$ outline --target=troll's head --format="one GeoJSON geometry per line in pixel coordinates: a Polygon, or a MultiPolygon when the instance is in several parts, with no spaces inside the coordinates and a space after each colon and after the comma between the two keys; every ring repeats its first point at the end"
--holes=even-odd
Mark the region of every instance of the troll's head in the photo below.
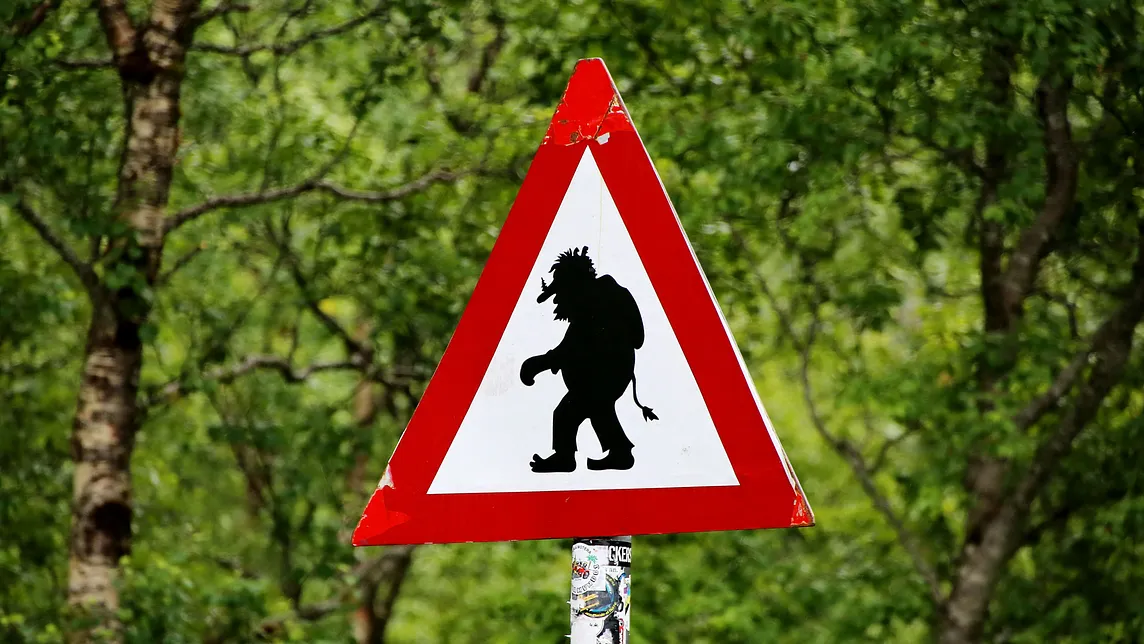
{"type": "Polygon", "coordinates": [[[553,275],[551,285],[542,279],[542,292],[536,301],[541,304],[551,297],[555,296],[555,316],[557,320],[566,320],[576,316],[576,311],[581,309],[589,296],[590,287],[596,276],[596,272],[592,261],[588,254],[588,246],[581,249],[570,249],[560,254],[550,270],[553,275]]]}

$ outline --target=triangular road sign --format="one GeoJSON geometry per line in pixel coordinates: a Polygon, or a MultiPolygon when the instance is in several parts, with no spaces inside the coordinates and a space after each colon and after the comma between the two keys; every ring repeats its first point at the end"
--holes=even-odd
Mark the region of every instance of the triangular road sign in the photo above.
{"type": "Polygon", "coordinates": [[[602,60],[580,60],[458,326],[352,537],[355,545],[493,541],[808,526],[815,521],[800,486],[758,397],[738,350],[660,180],[602,60]]]}

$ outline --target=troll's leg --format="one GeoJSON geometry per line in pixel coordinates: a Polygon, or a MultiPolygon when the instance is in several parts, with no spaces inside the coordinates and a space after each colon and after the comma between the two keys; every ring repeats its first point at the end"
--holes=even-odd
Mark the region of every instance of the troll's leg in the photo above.
{"type": "Polygon", "coordinates": [[[626,435],[619,421],[615,411],[615,401],[598,405],[591,415],[590,419],[602,449],[609,453],[602,459],[588,459],[588,468],[592,470],[614,469],[621,470],[630,469],[634,464],[634,458],[632,454],[633,445],[626,435]]]}
{"type": "Polygon", "coordinates": [[[569,393],[559,403],[553,413],[553,440],[552,445],[554,453],[546,458],[541,458],[534,453],[531,464],[532,470],[536,472],[570,472],[575,470],[576,435],[578,428],[587,417],[586,409],[569,393]]]}

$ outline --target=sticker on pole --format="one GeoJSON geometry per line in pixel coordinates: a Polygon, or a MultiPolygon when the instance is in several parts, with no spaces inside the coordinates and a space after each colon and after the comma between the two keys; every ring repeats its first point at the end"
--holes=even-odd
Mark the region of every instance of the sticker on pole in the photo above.
{"type": "Polygon", "coordinates": [[[573,544],[570,605],[571,642],[625,644],[629,641],[631,600],[631,541],[605,539],[578,540],[573,544]]]}
{"type": "Polygon", "coordinates": [[[660,180],[601,59],[579,62],[456,330],[353,535],[354,545],[402,544],[563,538],[596,534],[644,534],[812,526],[814,517],[758,396],[722,314],[660,180]]]}

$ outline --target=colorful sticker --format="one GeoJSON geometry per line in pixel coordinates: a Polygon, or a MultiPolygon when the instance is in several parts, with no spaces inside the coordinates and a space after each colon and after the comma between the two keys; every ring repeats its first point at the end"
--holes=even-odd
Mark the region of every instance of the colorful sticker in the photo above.
{"type": "Polygon", "coordinates": [[[602,589],[601,580],[601,565],[596,548],[584,543],[577,542],[573,546],[572,552],[571,585],[573,597],[589,591],[602,589]]]}
{"type": "Polygon", "coordinates": [[[572,644],[628,644],[631,580],[630,574],[631,544],[625,541],[602,539],[576,540],[573,547],[571,610],[572,644]]]}

